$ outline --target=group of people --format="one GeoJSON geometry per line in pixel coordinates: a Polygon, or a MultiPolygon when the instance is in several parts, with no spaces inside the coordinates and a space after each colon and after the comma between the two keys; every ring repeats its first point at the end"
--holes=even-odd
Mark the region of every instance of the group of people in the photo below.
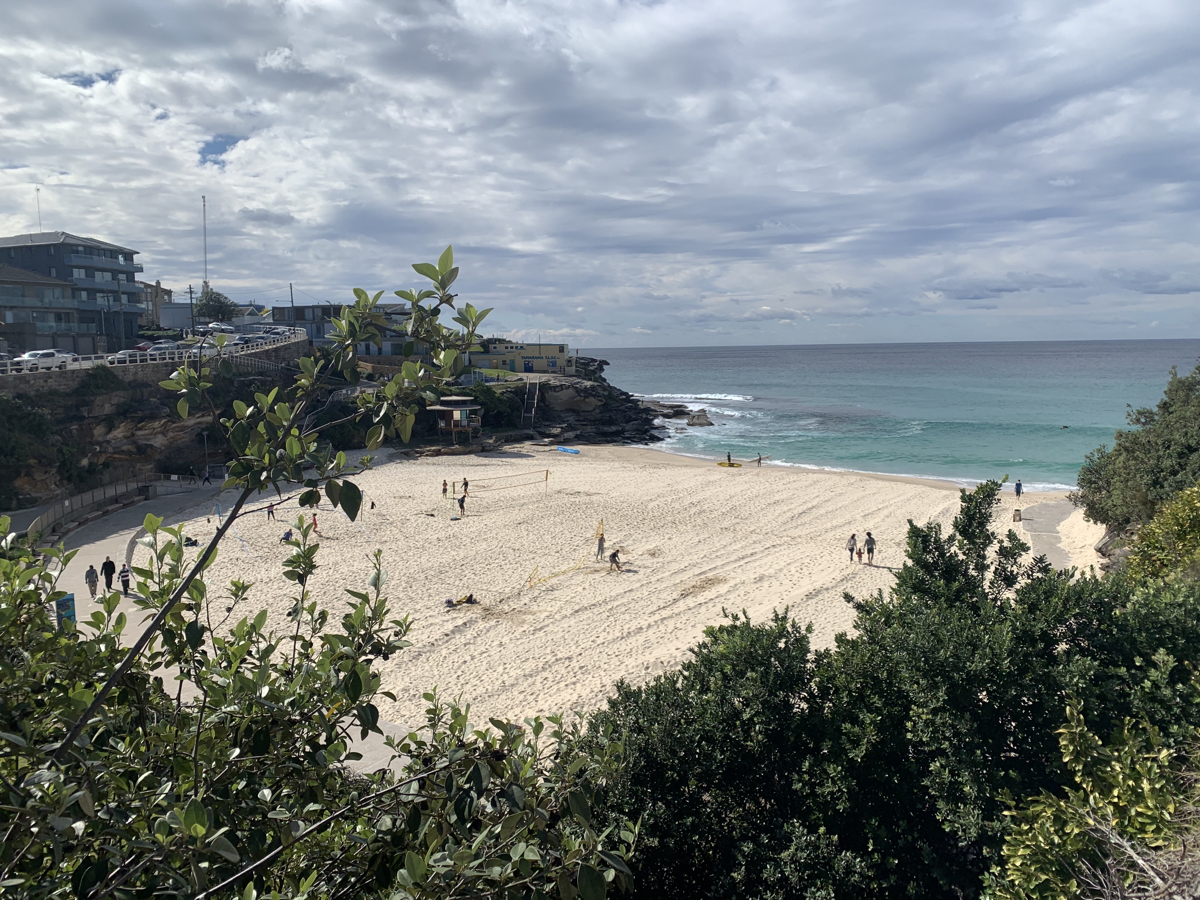
{"type": "Polygon", "coordinates": [[[861,565],[865,553],[868,565],[873,565],[873,559],[876,548],[876,541],[871,532],[866,532],[865,539],[860,546],[856,534],[852,533],[846,543],[846,548],[849,552],[851,564],[855,561],[855,556],[861,565]]]}
{"type": "Polygon", "coordinates": [[[92,599],[96,599],[100,577],[104,577],[106,593],[112,591],[114,577],[118,578],[121,584],[123,595],[128,596],[133,575],[132,571],[127,563],[123,563],[119,571],[110,557],[106,557],[98,572],[94,565],[89,565],[84,577],[92,599]]]}

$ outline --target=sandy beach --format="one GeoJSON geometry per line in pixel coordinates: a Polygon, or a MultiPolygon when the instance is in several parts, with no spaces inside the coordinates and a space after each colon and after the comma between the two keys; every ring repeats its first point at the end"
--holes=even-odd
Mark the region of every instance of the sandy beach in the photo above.
{"type": "MultiPolygon", "coordinates": [[[[762,620],[786,606],[794,617],[814,625],[814,646],[827,646],[854,621],[842,592],[862,595],[888,588],[901,561],[907,520],[950,522],[958,508],[958,490],[950,483],[769,466],[728,469],[707,461],[632,448],[587,446],[577,455],[523,446],[491,454],[411,460],[384,452],[379,466],[356,479],[367,498],[357,524],[326,505],[316,512],[321,533],[320,568],[310,585],[315,598],[335,614],[346,607],[345,588],[363,589],[373,549],[383,549],[393,612],[413,617],[412,648],[383,664],[384,686],[399,698],[380,712],[393,721],[416,724],[422,719],[421,693],[433,687],[471,701],[474,721],[596,707],[620,678],[640,682],[684,660],[707,626],[722,622],[722,608],[762,620]],[[874,566],[851,563],[843,545],[852,531],[862,540],[870,530],[879,542],[874,566]],[[471,481],[465,517],[456,521],[457,504],[441,497],[442,481],[471,481]],[[595,560],[596,535],[602,521],[608,551],[620,548],[623,573],[595,560]],[[473,593],[480,604],[448,610],[444,600],[473,593]]],[[[268,523],[264,510],[240,520],[210,572],[210,590],[235,578],[253,582],[251,607],[268,607],[271,626],[283,632],[294,586],[281,575],[281,534],[298,513],[294,504],[268,523]]],[[[1072,564],[1087,565],[1089,524],[1072,524],[1072,564]]],[[[202,540],[217,527],[211,508],[189,522],[188,533],[202,540]]],[[[997,524],[1009,523],[1016,498],[1006,492],[997,524]]],[[[1025,495],[1025,508],[1060,495],[1025,495]]]]}

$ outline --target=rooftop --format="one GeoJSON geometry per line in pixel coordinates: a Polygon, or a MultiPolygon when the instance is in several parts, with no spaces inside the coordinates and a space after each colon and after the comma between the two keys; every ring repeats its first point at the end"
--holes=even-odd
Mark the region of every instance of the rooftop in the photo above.
{"type": "Polygon", "coordinates": [[[6,264],[0,264],[0,283],[30,285],[37,285],[70,289],[74,287],[72,283],[49,277],[18,267],[6,264]]]}
{"type": "Polygon", "coordinates": [[[83,237],[65,232],[55,231],[51,232],[30,233],[8,236],[0,236],[0,247],[12,247],[36,245],[62,244],[66,243],[133,254],[138,252],[129,248],[96,239],[83,237]]]}

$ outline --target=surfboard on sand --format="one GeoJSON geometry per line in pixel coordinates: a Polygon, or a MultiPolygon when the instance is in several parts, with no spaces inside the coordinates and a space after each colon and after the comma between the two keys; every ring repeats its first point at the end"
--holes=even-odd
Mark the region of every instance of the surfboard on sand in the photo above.
{"type": "Polygon", "coordinates": [[[742,467],[742,463],[719,462],[718,465],[722,467],[729,467],[733,468],[742,467]]]}

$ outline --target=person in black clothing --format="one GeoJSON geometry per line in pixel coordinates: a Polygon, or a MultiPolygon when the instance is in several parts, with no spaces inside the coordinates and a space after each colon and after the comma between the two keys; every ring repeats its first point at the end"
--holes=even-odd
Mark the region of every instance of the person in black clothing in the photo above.
{"type": "Polygon", "coordinates": [[[209,471],[207,467],[202,480],[202,484],[212,485],[211,479],[209,471]]]}
{"type": "Polygon", "coordinates": [[[1022,482],[1019,478],[1015,484],[1015,494],[1017,499],[1020,500],[1023,490],[1022,482]]]}
{"type": "Polygon", "coordinates": [[[268,521],[275,521],[275,507],[274,503],[269,503],[267,507],[266,517],[268,521]]]}
{"type": "Polygon", "coordinates": [[[460,512],[460,516],[465,516],[465,508],[466,494],[464,494],[459,496],[457,500],[460,512]]]}
{"type": "Polygon", "coordinates": [[[618,549],[609,554],[610,570],[611,572],[614,567],[619,572],[623,571],[619,557],[619,549],[618,549]]]}
{"type": "Polygon", "coordinates": [[[105,580],[106,591],[111,591],[113,586],[113,580],[118,568],[109,556],[105,560],[101,567],[101,573],[105,580]]]}
{"type": "Polygon", "coordinates": [[[187,475],[188,478],[190,478],[192,485],[198,482],[198,478],[196,471],[194,467],[190,466],[187,475]]]}

